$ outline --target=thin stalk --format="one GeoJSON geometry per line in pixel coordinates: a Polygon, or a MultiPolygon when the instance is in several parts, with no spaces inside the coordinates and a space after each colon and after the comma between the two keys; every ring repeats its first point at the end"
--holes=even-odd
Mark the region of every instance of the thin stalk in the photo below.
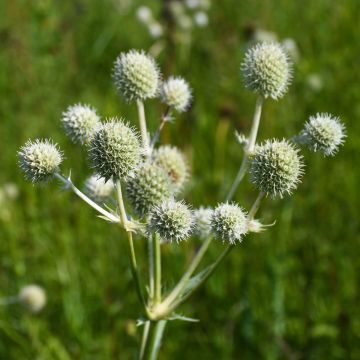
{"type": "Polygon", "coordinates": [[[152,234],[151,233],[148,237],[148,250],[149,270],[149,296],[151,300],[154,298],[155,288],[155,274],[154,259],[153,242],[154,242],[152,234]]]}
{"type": "Polygon", "coordinates": [[[144,325],[142,338],[141,342],[141,346],[139,356],[139,360],[142,360],[144,357],[144,355],[146,347],[148,340],[150,330],[151,326],[151,321],[147,320],[144,325]]]}
{"type": "Polygon", "coordinates": [[[161,119],[160,124],[154,135],[150,145],[151,149],[153,149],[160,136],[162,130],[165,124],[165,123],[169,121],[168,119],[170,108],[171,107],[168,107],[165,112],[162,116],[161,119]]]}
{"type": "Polygon", "coordinates": [[[264,192],[260,192],[254,203],[251,208],[249,212],[248,217],[249,220],[253,220],[258,210],[265,195],[265,193],[264,192]]]}
{"type": "Polygon", "coordinates": [[[149,137],[147,129],[144,106],[143,102],[141,100],[137,100],[137,107],[139,120],[139,124],[142,142],[143,147],[146,154],[148,155],[150,154],[149,137]]]}
{"type": "Polygon", "coordinates": [[[144,354],[144,359],[149,360],[156,360],[158,356],[159,351],[161,344],[162,338],[165,328],[167,321],[168,320],[161,320],[157,322],[156,322],[151,334],[150,340],[147,344],[144,354]]]}
{"type": "Polygon", "coordinates": [[[188,281],[200,263],[212,240],[212,237],[209,237],[203,244],[192,261],[188,269],[184,274],[177,285],[176,286],[171,292],[164,300],[163,302],[164,306],[168,306],[175,300],[185,287],[188,281]]]}
{"type": "Polygon", "coordinates": [[[161,248],[160,239],[158,235],[156,233],[155,238],[153,243],[154,247],[155,278],[155,295],[154,299],[156,304],[161,302],[161,248]]]}
{"type": "Polygon", "coordinates": [[[55,177],[61,181],[68,187],[80,198],[93,208],[102,215],[109,219],[109,220],[113,222],[117,223],[121,222],[119,218],[113,214],[107,211],[93,201],[89,198],[76,187],[69,178],[65,178],[65,177],[58,173],[55,173],[55,177]]]}

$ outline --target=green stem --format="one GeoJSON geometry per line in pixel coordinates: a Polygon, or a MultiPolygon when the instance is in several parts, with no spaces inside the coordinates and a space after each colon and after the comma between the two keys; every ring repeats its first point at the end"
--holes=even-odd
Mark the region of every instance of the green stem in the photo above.
{"type": "Polygon", "coordinates": [[[155,238],[153,244],[154,244],[155,274],[155,304],[160,303],[161,301],[161,248],[160,239],[158,235],[156,233],[155,238]]]}
{"type": "Polygon", "coordinates": [[[154,259],[154,255],[153,242],[154,244],[153,236],[151,233],[148,237],[148,251],[149,271],[149,296],[151,300],[154,298],[155,288],[155,274],[154,259]]]}
{"type": "Polygon", "coordinates": [[[144,359],[149,360],[156,360],[158,356],[159,351],[161,344],[162,338],[165,328],[167,321],[168,320],[161,320],[157,322],[156,322],[154,327],[151,333],[150,340],[147,345],[145,349],[144,355],[144,359]]]}
{"type": "Polygon", "coordinates": [[[248,217],[249,220],[253,220],[258,210],[265,195],[265,193],[261,192],[260,192],[254,203],[251,208],[249,212],[248,217]]]}
{"type": "Polygon", "coordinates": [[[150,155],[149,137],[147,129],[145,113],[144,106],[143,102],[141,100],[137,100],[137,107],[139,120],[139,124],[142,142],[143,147],[146,155],[150,155]]]}
{"type": "Polygon", "coordinates": [[[142,360],[144,357],[146,347],[148,342],[149,334],[151,326],[151,321],[147,320],[144,325],[142,338],[140,351],[139,356],[139,360],[142,360]]]}

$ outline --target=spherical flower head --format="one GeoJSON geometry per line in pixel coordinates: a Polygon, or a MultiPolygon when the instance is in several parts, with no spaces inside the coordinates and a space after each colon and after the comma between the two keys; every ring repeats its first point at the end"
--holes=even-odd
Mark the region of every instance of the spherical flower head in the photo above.
{"type": "Polygon", "coordinates": [[[89,150],[89,157],[97,174],[104,178],[106,182],[111,178],[115,179],[122,178],[127,178],[139,163],[141,159],[142,152],[138,137],[135,131],[121,120],[116,119],[111,119],[102,125],[94,135],[90,143],[89,150]]]}
{"type": "Polygon", "coordinates": [[[62,154],[59,150],[57,145],[52,143],[49,139],[42,140],[37,139],[34,141],[29,140],[18,152],[19,161],[19,165],[24,174],[27,179],[35,183],[45,182],[52,178],[57,171],[63,159],[62,154]]]}
{"type": "Polygon", "coordinates": [[[283,197],[284,193],[290,194],[297,186],[303,172],[303,166],[302,157],[298,154],[299,150],[286,140],[279,141],[277,140],[268,140],[263,144],[255,148],[255,152],[250,158],[250,167],[249,171],[251,180],[256,187],[262,192],[269,196],[274,197],[278,196],[283,197]]]}
{"type": "Polygon", "coordinates": [[[126,53],[121,53],[116,60],[114,65],[113,78],[117,89],[120,94],[126,101],[139,100],[144,100],[149,98],[153,98],[157,95],[159,86],[160,78],[159,70],[153,58],[142,52],[132,50],[126,53]]]}
{"type": "Polygon", "coordinates": [[[304,128],[300,134],[299,140],[310,148],[309,149],[315,152],[322,152],[326,156],[333,156],[337,152],[339,147],[344,143],[344,138],[346,137],[344,125],[340,121],[340,119],[330,114],[323,113],[319,113],[314,116],[311,116],[305,124],[304,128]]]}
{"type": "Polygon", "coordinates": [[[209,208],[201,207],[200,208],[194,211],[194,234],[202,239],[205,239],[209,237],[212,231],[211,225],[211,221],[213,213],[213,209],[209,208]]]}
{"type": "Polygon", "coordinates": [[[167,81],[162,84],[160,95],[163,102],[170,107],[173,108],[179,112],[184,112],[189,107],[192,97],[190,88],[188,84],[185,80],[180,77],[170,77],[167,81]]]}
{"type": "Polygon", "coordinates": [[[173,192],[173,186],[166,172],[159,166],[153,163],[146,162],[137,169],[133,176],[129,178],[126,187],[127,197],[136,214],[141,217],[147,214],[152,207],[159,204],[163,201],[171,196],[173,192]]]}
{"type": "Polygon", "coordinates": [[[73,143],[78,144],[85,144],[89,143],[92,137],[100,125],[100,119],[95,110],[89,106],[80,104],[75,104],[77,105],[70,106],[62,115],[61,121],[67,136],[68,136],[73,143]]]}
{"type": "Polygon", "coordinates": [[[175,193],[179,192],[182,189],[188,178],[188,168],[185,160],[183,154],[175,147],[167,145],[160,147],[154,151],[153,156],[153,160],[159,167],[163,168],[170,178],[174,186],[175,193]]]}
{"type": "Polygon", "coordinates": [[[291,68],[289,58],[287,54],[281,45],[276,43],[262,43],[254,46],[246,52],[245,59],[241,67],[242,72],[246,88],[253,91],[266,98],[270,97],[276,100],[285,94],[291,80],[291,68]]]}
{"type": "Polygon", "coordinates": [[[33,285],[28,285],[22,288],[19,293],[18,298],[21,304],[27,308],[30,312],[37,313],[39,312],[43,309],[46,304],[47,299],[46,298],[46,294],[42,287],[32,284],[33,285]]]}
{"type": "Polygon", "coordinates": [[[165,201],[159,205],[152,208],[149,217],[149,226],[150,230],[155,232],[160,236],[163,241],[170,242],[174,241],[179,242],[188,238],[191,234],[193,222],[192,213],[188,206],[181,202],[171,199],[165,201]]]}
{"type": "Polygon", "coordinates": [[[114,184],[112,180],[105,181],[105,179],[96,174],[94,174],[86,179],[85,184],[85,193],[94,201],[98,203],[103,203],[107,201],[111,196],[113,192],[114,188],[114,184]]]}

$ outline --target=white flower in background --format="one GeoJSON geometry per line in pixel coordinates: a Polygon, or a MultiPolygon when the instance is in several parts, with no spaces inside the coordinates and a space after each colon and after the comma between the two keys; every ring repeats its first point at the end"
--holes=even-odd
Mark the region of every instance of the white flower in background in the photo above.
{"type": "Polygon", "coordinates": [[[143,23],[147,24],[153,20],[153,17],[152,12],[150,8],[146,6],[141,6],[137,9],[136,14],[136,16],[139,21],[143,23]]]}
{"type": "Polygon", "coordinates": [[[277,35],[273,32],[262,29],[256,29],[252,37],[252,40],[255,42],[267,42],[271,43],[273,42],[277,42],[277,35]]]}
{"type": "Polygon", "coordinates": [[[45,292],[43,288],[35,284],[31,284],[26,286],[21,289],[18,296],[19,302],[31,312],[36,313],[40,312],[45,306],[47,301],[45,292]]]}
{"type": "Polygon", "coordinates": [[[186,0],[185,3],[186,6],[190,9],[196,9],[196,8],[200,7],[201,3],[201,1],[199,0],[186,0]]]}
{"type": "Polygon", "coordinates": [[[208,17],[206,13],[202,11],[199,11],[195,13],[194,17],[194,21],[197,26],[202,27],[206,27],[208,25],[209,21],[208,17]]]}
{"type": "Polygon", "coordinates": [[[312,91],[317,92],[321,91],[323,88],[323,84],[324,86],[323,80],[319,74],[315,73],[312,73],[308,75],[305,80],[307,85],[312,91]]]}
{"type": "Polygon", "coordinates": [[[300,56],[300,53],[297,44],[295,40],[291,38],[286,38],[282,41],[282,45],[284,49],[285,49],[292,59],[294,61],[298,61],[300,56]]]}
{"type": "Polygon", "coordinates": [[[154,23],[149,24],[148,28],[150,35],[154,38],[158,38],[162,36],[163,34],[163,29],[160,23],[156,22],[152,22],[154,23]]]}

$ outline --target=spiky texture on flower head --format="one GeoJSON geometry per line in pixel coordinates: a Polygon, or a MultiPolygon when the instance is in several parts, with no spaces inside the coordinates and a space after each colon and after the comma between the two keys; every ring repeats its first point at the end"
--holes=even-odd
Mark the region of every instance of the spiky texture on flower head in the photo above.
{"type": "Polygon", "coordinates": [[[159,70],[153,58],[147,55],[142,51],[130,50],[129,52],[120,54],[115,62],[113,74],[113,78],[117,89],[120,94],[126,101],[139,100],[144,100],[148,98],[153,98],[157,95],[159,86],[160,78],[159,70]]]}
{"type": "Polygon", "coordinates": [[[24,174],[27,179],[35,183],[45,182],[52,178],[55,173],[58,169],[63,159],[62,154],[59,150],[57,145],[52,143],[49,139],[41,140],[37,139],[34,141],[28,140],[24,146],[23,145],[18,153],[19,161],[19,165],[24,174]]]}
{"type": "Polygon", "coordinates": [[[114,184],[111,179],[106,182],[105,179],[96,174],[94,174],[86,179],[85,184],[85,193],[93,200],[98,203],[104,203],[110,198],[112,193],[114,189],[114,184]]]}
{"type": "Polygon", "coordinates": [[[277,43],[261,43],[252,47],[246,52],[245,59],[241,67],[246,88],[259,94],[266,98],[269,97],[276,99],[281,98],[286,92],[291,80],[291,68],[289,58],[287,54],[281,45],[277,43]]]}
{"type": "Polygon", "coordinates": [[[314,116],[311,116],[305,125],[298,139],[307,146],[314,152],[320,151],[326,156],[333,156],[338,150],[339,146],[344,143],[344,138],[346,137],[344,125],[341,123],[339,118],[327,113],[319,113],[314,116]]]}
{"type": "Polygon", "coordinates": [[[178,242],[187,239],[191,234],[193,223],[193,218],[192,213],[188,206],[182,202],[171,200],[166,200],[159,205],[152,208],[149,218],[149,225],[150,229],[158,234],[162,240],[169,242],[175,241],[178,242]]]}
{"type": "Polygon", "coordinates": [[[92,136],[100,125],[100,119],[95,110],[89,106],[80,104],[77,104],[69,107],[62,115],[61,121],[67,136],[68,136],[73,143],[86,144],[90,141],[92,136]]]}
{"type": "Polygon", "coordinates": [[[189,107],[190,103],[192,97],[190,88],[187,82],[183,78],[179,77],[170,77],[167,81],[162,84],[161,91],[160,93],[162,102],[180,112],[184,112],[189,107]]]}
{"type": "Polygon", "coordinates": [[[198,236],[202,239],[204,239],[210,236],[212,230],[211,227],[211,222],[213,211],[214,210],[210,208],[200,207],[200,208],[194,211],[194,234],[198,236]]]}
{"type": "Polygon", "coordinates": [[[299,150],[286,140],[268,140],[263,144],[255,148],[255,152],[250,158],[250,169],[249,171],[251,180],[259,190],[269,196],[274,197],[278,196],[283,197],[284,192],[290,194],[297,186],[303,172],[303,166],[302,157],[298,154],[299,150]]]}
{"type": "Polygon", "coordinates": [[[153,161],[162,168],[164,169],[169,176],[174,186],[174,191],[179,192],[184,185],[188,177],[188,168],[183,155],[177,148],[173,146],[166,145],[160,147],[154,151],[153,156],[153,161]]]}
{"type": "Polygon", "coordinates": [[[137,169],[133,176],[129,178],[126,188],[128,199],[138,217],[146,215],[153,206],[157,205],[172,195],[173,191],[173,186],[166,172],[159,166],[153,163],[146,162],[137,169]]]}
{"type": "Polygon", "coordinates": [[[114,118],[103,124],[94,135],[90,143],[89,150],[89,157],[97,174],[104,178],[106,182],[111,178],[117,179],[120,178],[127,178],[128,176],[135,168],[141,160],[142,152],[138,137],[135,131],[121,120],[114,118]]]}
{"type": "Polygon", "coordinates": [[[247,223],[247,216],[243,209],[236,204],[222,203],[217,206],[214,210],[212,214],[211,221],[211,226],[216,238],[221,239],[223,242],[228,240],[231,244],[235,244],[237,241],[241,242],[243,236],[248,232],[247,223]]]}
{"type": "Polygon", "coordinates": [[[37,313],[39,312],[43,309],[46,304],[47,299],[46,298],[46,294],[42,287],[32,284],[33,285],[28,285],[22,288],[19,293],[18,298],[21,304],[27,308],[30,312],[37,313]]]}

